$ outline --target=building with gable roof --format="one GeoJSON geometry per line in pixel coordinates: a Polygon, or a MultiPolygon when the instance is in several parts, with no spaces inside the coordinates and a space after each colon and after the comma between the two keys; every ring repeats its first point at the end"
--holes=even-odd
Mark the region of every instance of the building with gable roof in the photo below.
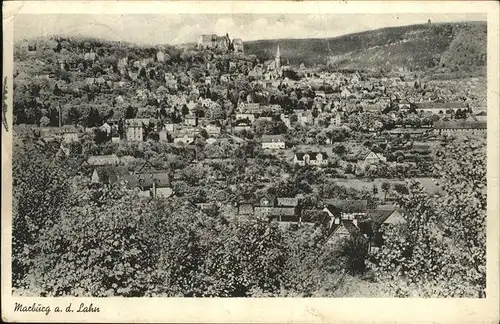
{"type": "Polygon", "coordinates": [[[286,145],[284,138],[280,135],[263,135],[261,139],[261,144],[263,149],[285,149],[286,145]]]}
{"type": "Polygon", "coordinates": [[[297,165],[306,166],[304,165],[326,166],[328,163],[328,156],[326,152],[314,152],[310,151],[312,152],[299,152],[295,153],[293,163],[297,165]]]}
{"type": "Polygon", "coordinates": [[[127,140],[130,141],[143,141],[144,139],[145,131],[145,127],[149,126],[151,120],[142,118],[143,119],[137,118],[133,118],[135,119],[126,119],[125,122],[125,135],[127,140]]]}
{"type": "Polygon", "coordinates": [[[242,39],[238,38],[234,38],[232,42],[234,52],[237,53],[244,53],[244,45],[242,39]]]}
{"type": "Polygon", "coordinates": [[[447,135],[456,134],[482,134],[486,133],[487,129],[487,121],[466,121],[468,120],[462,121],[452,120],[450,121],[443,121],[437,122],[434,126],[434,132],[439,135],[444,134],[449,134],[447,135]]]}
{"type": "Polygon", "coordinates": [[[449,102],[445,103],[431,102],[421,102],[417,103],[414,103],[413,106],[417,112],[427,112],[440,114],[444,114],[450,111],[456,112],[459,110],[468,110],[467,106],[461,102],[449,102]]]}

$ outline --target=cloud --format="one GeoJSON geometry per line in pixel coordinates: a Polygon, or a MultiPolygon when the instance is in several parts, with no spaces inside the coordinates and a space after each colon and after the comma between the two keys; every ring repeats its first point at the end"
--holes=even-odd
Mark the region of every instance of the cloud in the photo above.
{"type": "Polygon", "coordinates": [[[213,29],[214,33],[215,33],[219,35],[224,35],[229,32],[235,29],[235,24],[232,18],[221,18],[217,20],[217,21],[214,25],[213,29]]]}
{"type": "Polygon", "coordinates": [[[345,34],[392,26],[398,26],[425,23],[429,18],[434,22],[477,20],[486,20],[486,15],[470,14],[344,14],[339,15],[331,14],[313,13],[315,14],[267,14],[261,15],[239,14],[225,14],[221,15],[209,14],[155,14],[99,15],[84,14],[16,15],[15,20],[14,36],[16,40],[44,35],[65,34],[77,34],[113,40],[129,41],[144,44],[161,44],[170,43],[175,44],[196,41],[199,34],[216,33],[223,36],[227,31],[231,38],[241,38],[245,41],[264,39],[333,37],[345,34]]]}
{"type": "Polygon", "coordinates": [[[196,41],[198,36],[206,32],[201,28],[200,24],[195,24],[193,25],[183,25],[173,33],[174,38],[170,40],[172,41],[171,42],[175,44],[188,42],[192,42],[196,41]]]}

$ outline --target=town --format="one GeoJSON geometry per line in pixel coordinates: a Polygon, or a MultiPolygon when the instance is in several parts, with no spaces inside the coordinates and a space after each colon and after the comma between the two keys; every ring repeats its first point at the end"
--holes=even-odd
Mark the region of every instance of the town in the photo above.
{"type": "Polygon", "coordinates": [[[428,197],[443,197],[447,194],[434,170],[441,150],[450,142],[477,139],[485,143],[487,129],[486,78],[478,76],[450,80],[429,77],[426,70],[400,68],[396,70],[339,69],[334,66],[338,58],[332,57],[325,64],[310,66],[302,62],[291,62],[285,53],[291,51],[277,40],[273,55],[264,59],[250,53],[244,40],[226,35],[200,34],[196,43],[174,46],[142,47],[89,39],[80,41],[59,37],[22,43],[15,50],[14,142],[20,143],[30,141],[59,160],[72,161],[71,173],[74,179],[85,179],[93,189],[120,186],[134,197],[156,201],[179,199],[201,212],[230,219],[255,217],[268,220],[284,232],[295,232],[304,228],[323,229],[320,245],[338,246],[347,239],[361,241],[367,255],[375,255],[384,245],[382,229],[407,223],[409,210],[397,202],[411,191],[412,181],[418,181],[428,197]]]}

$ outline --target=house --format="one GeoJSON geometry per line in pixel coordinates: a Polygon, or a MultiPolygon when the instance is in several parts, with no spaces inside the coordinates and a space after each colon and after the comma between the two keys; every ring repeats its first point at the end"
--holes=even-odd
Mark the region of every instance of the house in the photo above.
{"type": "Polygon", "coordinates": [[[300,202],[299,198],[282,197],[278,197],[275,202],[275,206],[280,207],[291,207],[296,208],[300,206],[300,202]]]}
{"type": "Polygon", "coordinates": [[[173,142],[177,144],[181,143],[186,144],[191,144],[193,143],[195,138],[194,135],[190,135],[186,133],[182,135],[180,135],[180,134],[175,137],[174,138],[173,142]]]}
{"type": "Polygon", "coordinates": [[[158,62],[164,62],[165,60],[165,55],[162,51],[158,51],[156,55],[156,58],[158,62]]]}
{"type": "Polygon", "coordinates": [[[261,144],[263,149],[285,149],[286,146],[283,137],[280,135],[263,135],[261,139],[261,144]]]}
{"type": "Polygon", "coordinates": [[[431,145],[425,142],[413,142],[412,145],[412,150],[413,150],[417,153],[422,154],[426,154],[431,152],[431,145]]]}
{"type": "Polygon", "coordinates": [[[439,103],[435,102],[422,102],[418,103],[414,103],[414,107],[417,112],[427,112],[440,114],[444,114],[450,111],[456,112],[459,110],[467,110],[468,108],[464,103],[460,102],[439,103]]]}
{"type": "Polygon", "coordinates": [[[322,99],[326,98],[326,95],[324,91],[315,91],[315,96],[320,98],[324,98],[322,99]]]}
{"type": "Polygon", "coordinates": [[[261,121],[272,122],[273,118],[272,116],[268,116],[262,115],[258,117],[257,120],[257,121],[261,121]]]}
{"type": "Polygon", "coordinates": [[[116,143],[120,142],[121,139],[119,134],[117,130],[113,129],[111,133],[111,141],[112,143],[116,143]]]}
{"type": "Polygon", "coordinates": [[[174,133],[174,124],[172,123],[165,123],[164,125],[164,129],[167,130],[165,131],[171,134],[174,133]]]}
{"type": "Polygon", "coordinates": [[[218,136],[221,132],[221,127],[214,125],[206,125],[204,129],[205,129],[209,136],[218,136]]]}
{"type": "Polygon", "coordinates": [[[448,122],[444,121],[437,122],[434,126],[434,132],[437,134],[445,134],[449,135],[454,134],[482,134],[486,133],[487,129],[487,121],[459,121],[453,120],[448,122]]]}
{"type": "Polygon", "coordinates": [[[244,130],[248,131],[252,129],[252,126],[250,122],[244,121],[237,121],[234,127],[233,126],[233,131],[236,132],[242,131],[244,130]]]}
{"type": "Polygon", "coordinates": [[[222,74],[220,77],[220,82],[223,83],[228,83],[231,81],[231,77],[230,74],[222,74]]]}
{"type": "Polygon", "coordinates": [[[340,112],[338,111],[337,111],[334,116],[331,120],[332,125],[337,126],[341,126],[342,124],[342,116],[340,112]]]}
{"type": "Polygon", "coordinates": [[[159,137],[159,141],[162,142],[168,142],[168,134],[166,130],[164,129],[163,129],[158,132],[159,137]]]}
{"type": "Polygon", "coordinates": [[[150,161],[145,161],[140,168],[135,171],[134,173],[141,173],[156,172],[157,170],[152,164],[150,161]]]}
{"type": "Polygon", "coordinates": [[[386,162],[386,158],[380,153],[379,154],[372,152],[374,151],[369,151],[359,156],[358,159],[362,161],[363,163],[368,165],[380,163],[378,162],[386,162]]]}
{"type": "Polygon", "coordinates": [[[351,96],[351,92],[347,89],[343,89],[340,94],[340,97],[343,98],[349,98],[351,96]]]}
{"type": "Polygon", "coordinates": [[[281,223],[285,222],[290,223],[296,223],[300,226],[301,218],[300,220],[301,208],[301,202],[299,198],[289,197],[278,197],[270,203],[274,205],[268,215],[272,220],[276,220],[281,223]]]}
{"type": "Polygon", "coordinates": [[[296,165],[300,165],[302,166],[309,165],[324,166],[328,164],[328,155],[324,152],[295,152],[293,163],[296,165]]]}
{"type": "Polygon", "coordinates": [[[267,215],[272,221],[276,221],[280,223],[293,223],[300,224],[300,214],[298,213],[298,209],[294,207],[271,207],[267,215]]]}
{"type": "Polygon", "coordinates": [[[357,153],[353,153],[349,154],[346,156],[346,160],[352,162],[356,162],[360,165],[362,166],[378,164],[378,163],[387,161],[386,157],[383,154],[379,153],[374,153],[373,151],[369,150],[363,150],[363,149],[357,153]]]}
{"type": "Polygon", "coordinates": [[[94,61],[96,58],[96,54],[92,49],[91,52],[88,52],[84,54],[84,60],[89,61],[94,61]]]}
{"type": "Polygon", "coordinates": [[[399,209],[392,206],[380,206],[375,209],[371,209],[367,210],[366,215],[372,222],[378,225],[397,225],[404,224],[407,222],[402,213],[399,209]]]}
{"type": "Polygon", "coordinates": [[[341,244],[344,240],[355,237],[362,238],[367,240],[363,235],[360,229],[357,225],[356,221],[350,220],[340,220],[338,224],[334,224],[331,229],[325,241],[325,244],[329,244],[334,245],[341,244]]]}
{"type": "Polygon", "coordinates": [[[251,123],[253,123],[255,120],[255,114],[253,113],[241,112],[243,113],[236,113],[236,120],[247,120],[251,123]]]}
{"type": "MultiPolygon", "coordinates": [[[[145,124],[143,119],[126,119],[125,122],[125,132],[126,140],[131,141],[143,141],[144,139],[144,133],[145,124]]],[[[147,125],[149,124],[149,120],[147,120],[147,125]]]]}
{"type": "Polygon", "coordinates": [[[254,213],[254,206],[253,202],[249,201],[243,201],[238,204],[238,215],[253,215],[254,213]]]}
{"type": "Polygon", "coordinates": [[[324,202],[324,206],[322,210],[324,212],[325,218],[324,222],[327,227],[331,229],[334,225],[337,225],[346,220],[352,222],[356,225],[359,219],[365,219],[367,206],[367,200],[349,200],[333,199],[329,199],[324,202]]]}
{"type": "Polygon", "coordinates": [[[105,122],[101,127],[100,125],[100,130],[108,134],[111,134],[111,132],[113,128],[109,123],[105,122]]]}
{"type": "Polygon", "coordinates": [[[186,115],[184,118],[184,124],[190,126],[194,126],[195,128],[198,124],[198,117],[197,117],[193,115],[186,115]]]}
{"type": "Polygon", "coordinates": [[[170,182],[170,178],[167,171],[148,171],[150,172],[138,173],[129,175],[125,177],[126,184],[128,189],[138,190],[141,196],[146,196],[157,198],[166,198],[170,197],[173,193],[170,182]]]}
{"type": "Polygon", "coordinates": [[[284,114],[280,114],[280,118],[288,129],[289,128],[291,127],[291,122],[289,116],[284,114]]]}
{"type": "Polygon", "coordinates": [[[299,109],[295,109],[293,112],[297,117],[297,123],[302,124],[300,125],[311,124],[313,120],[312,115],[310,112],[307,112],[299,109]]]}
{"type": "Polygon", "coordinates": [[[238,107],[239,111],[239,112],[246,113],[254,113],[252,114],[260,113],[261,111],[260,104],[258,103],[249,103],[241,102],[238,107]]]}
{"type": "Polygon", "coordinates": [[[63,142],[68,144],[71,143],[79,141],[78,135],[78,131],[75,126],[70,125],[66,125],[66,126],[61,127],[60,132],[63,142]]]}
{"type": "Polygon", "coordinates": [[[124,165],[128,165],[136,161],[136,158],[132,156],[128,155],[126,155],[119,158],[121,164],[124,165]]]}
{"type": "Polygon", "coordinates": [[[253,209],[255,215],[264,216],[272,220],[278,221],[280,223],[280,227],[285,228],[289,225],[293,223],[300,225],[301,221],[300,214],[300,201],[298,198],[280,197],[278,198],[262,197],[259,202],[259,205],[255,206],[253,209]]]}
{"type": "Polygon", "coordinates": [[[424,135],[429,132],[432,131],[428,128],[413,128],[415,127],[407,128],[398,127],[390,130],[384,130],[383,133],[385,134],[389,134],[396,137],[400,137],[405,135],[406,134],[407,134],[411,137],[418,137],[424,135]]]}
{"type": "Polygon", "coordinates": [[[482,122],[486,122],[487,120],[487,112],[483,110],[483,111],[478,112],[475,116],[477,120],[478,121],[482,122]]]}
{"type": "Polygon", "coordinates": [[[411,108],[411,104],[405,98],[397,103],[398,109],[402,111],[407,111],[411,108]]]}
{"type": "Polygon", "coordinates": [[[369,252],[373,253],[379,249],[384,243],[383,237],[381,231],[380,231],[383,226],[398,226],[406,223],[407,222],[401,210],[391,205],[383,205],[373,209],[367,210],[366,217],[358,221],[357,224],[364,236],[368,239],[369,247],[369,252]]]}

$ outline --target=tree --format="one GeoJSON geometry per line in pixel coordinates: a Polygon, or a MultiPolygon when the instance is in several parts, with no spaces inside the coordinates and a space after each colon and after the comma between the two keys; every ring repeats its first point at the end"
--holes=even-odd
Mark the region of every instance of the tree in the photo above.
{"type": "Polygon", "coordinates": [[[154,290],[154,282],[159,280],[154,269],[159,257],[158,253],[152,249],[155,243],[140,231],[141,223],[148,213],[147,205],[142,201],[125,196],[118,188],[103,188],[96,190],[85,188],[88,184],[86,184],[76,192],[74,197],[75,205],[69,207],[63,212],[59,221],[41,235],[41,241],[38,246],[39,252],[34,258],[36,261],[29,274],[31,280],[49,296],[128,296],[132,297],[143,296],[149,290],[154,290]]]}
{"type": "Polygon", "coordinates": [[[438,163],[436,168],[444,193],[439,197],[430,197],[417,181],[409,185],[409,194],[399,198],[399,203],[406,212],[407,225],[382,228],[384,245],[371,261],[379,279],[400,296],[416,295],[421,296],[479,297],[485,297],[486,277],[486,148],[484,141],[468,141],[463,144],[455,141],[447,144],[436,154],[438,163]]]}
{"type": "Polygon", "coordinates": [[[381,185],[381,188],[384,192],[384,201],[386,200],[387,194],[389,191],[391,187],[390,183],[384,181],[381,185]]]}
{"type": "Polygon", "coordinates": [[[14,287],[26,286],[25,276],[34,263],[32,255],[36,250],[35,244],[39,241],[44,230],[49,228],[59,221],[60,213],[68,201],[69,180],[66,176],[67,167],[55,160],[48,150],[36,146],[29,142],[24,146],[16,145],[13,151],[13,221],[12,260],[13,282],[14,287]]]}
{"type": "Polygon", "coordinates": [[[366,269],[366,260],[368,253],[368,241],[362,236],[353,236],[355,237],[350,237],[342,242],[341,247],[341,251],[340,255],[346,258],[346,270],[352,275],[359,275],[365,273],[366,269]]]}
{"type": "Polygon", "coordinates": [[[399,183],[395,183],[393,186],[394,190],[397,193],[403,195],[405,195],[409,193],[408,188],[405,184],[399,183]]]}
{"type": "Polygon", "coordinates": [[[50,119],[46,116],[42,116],[42,118],[40,120],[40,126],[43,127],[47,127],[50,123],[50,119]]]}
{"type": "Polygon", "coordinates": [[[96,129],[94,133],[94,140],[97,145],[103,144],[110,140],[110,136],[107,132],[100,129],[96,129]]]}
{"type": "Polygon", "coordinates": [[[128,105],[126,110],[125,117],[127,119],[132,119],[136,117],[137,111],[135,108],[130,105],[128,105]]]}
{"type": "Polygon", "coordinates": [[[81,119],[82,115],[78,108],[71,106],[67,112],[67,114],[65,122],[67,124],[71,124],[75,125],[79,123],[81,119]]]}
{"type": "Polygon", "coordinates": [[[90,127],[95,127],[100,125],[101,123],[101,118],[99,112],[96,108],[92,107],[91,106],[89,113],[87,117],[87,126],[90,127]]]}

